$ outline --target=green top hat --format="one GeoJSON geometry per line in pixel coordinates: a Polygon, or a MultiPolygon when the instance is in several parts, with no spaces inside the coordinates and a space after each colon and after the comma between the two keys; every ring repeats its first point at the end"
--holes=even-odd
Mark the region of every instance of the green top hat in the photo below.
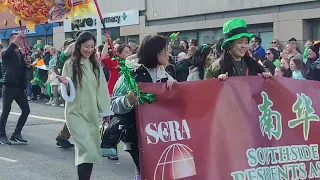
{"type": "Polygon", "coordinates": [[[246,21],[240,18],[235,18],[231,20],[230,20],[224,24],[223,28],[223,32],[225,36],[225,39],[221,46],[223,50],[224,49],[229,49],[228,42],[233,41],[239,39],[243,37],[247,37],[249,40],[249,41],[255,36],[252,34],[248,33],[247,28],[247,26],[246,21]]]}

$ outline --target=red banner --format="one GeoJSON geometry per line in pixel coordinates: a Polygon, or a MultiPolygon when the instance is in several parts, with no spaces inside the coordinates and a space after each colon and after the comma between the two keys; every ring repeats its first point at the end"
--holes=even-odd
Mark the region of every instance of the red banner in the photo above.
{"type": "Polygon", "coordinates": [[[320,179],[320,166],[318,145],[320,141],[320,83],[312,81],[294,80],[286,78],[273,78],[266,80],[258,77],[248,77],[230,78],[223,82],[216,80],[210,80],[181,83],[176,85],[169,91],[164,84],[141,84],[142,91],[156,94],[157,100],[154,104],[145,104],[137,109],[138,124],[141,156],[141,168],[143,180],[172,180],[176,179],[189,180],[252,180],[259,179],[263,180],[298,179],[320,179]]]}

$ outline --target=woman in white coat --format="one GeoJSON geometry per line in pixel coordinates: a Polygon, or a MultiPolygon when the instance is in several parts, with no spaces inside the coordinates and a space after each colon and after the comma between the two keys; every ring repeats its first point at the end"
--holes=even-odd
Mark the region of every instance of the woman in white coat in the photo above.
{"type": "Polygon", "coordinates": [[[107,85],[102,68],[96,57],[96,38],[89,32],[82,32],[76,40],[74,51],[72,57],[65,63],[62,74],[58,79],[62,84],[62,95],[67,102],[65,110],[65,116],[67,125],[71,135],[75,143],[75,163],[78,169],[78,174],[79,180],[89,180],[92,172],[93,164],[102,164],[100,144],[100,136],[99,132],[100,118],[106,119],[109,116],[113,114],[110,109],[110,99],[107,87],[107,85]]]}

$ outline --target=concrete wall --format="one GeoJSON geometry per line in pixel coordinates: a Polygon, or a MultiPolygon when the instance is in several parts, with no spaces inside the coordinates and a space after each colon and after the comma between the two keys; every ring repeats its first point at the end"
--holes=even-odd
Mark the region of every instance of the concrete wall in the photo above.
{"type": "Polygon", "coordinates": [[[317,1],[318,0],[147,0],[146,6],[147,10],[146,14],[148,19],[149,20],[162,19],[178,17],[195,15],[213,13],[218,12],[240,10],[272,6],[281,5],[292,4],[297,3],[317,1]]]}
{"type": "Polygon", "coordinates": [[[100,0],[100,4],[101,12],[105,13],[109,13],[125,11],[130,10],[146,10],[146,1],[151,1],[149,0],[100,0]]]}
{"type": "MultiPolygon", "coordinates": [[[[252,15],[248,14],[249,15],[238,16],[234,16],[236,17],[240,17],[246,20],[249,25],[255,24],[266,23],[273,23],[274,38],[279,39],[283,43],[284,43],[294,36],[298,41],[299,47],[302,48],[303,42],[309,39],[310,35],[310,24],[305,20],[316,18],[320,18],[320,13],[319,15],[320,8],[316,8],[312,9],[308,9],[289,11],[285,11],[252,15]]],[[[145,17],[141,17],[140,22],[140,34],[153,34],[157,32],[174,32],[186,30],[202,29],[211,28],[221,28],[225,22],[233,18],[233,17],[224,18],[207,20],[194,21],[179,23],[148,26],[143,25],[145,17]]]]}
{"type": "Polygon", "coordinates": [[[61,25],[61,27],[57,27],[53,29],[53,44],[56,49],[57,47],[57,50],[62,50],[64,41],[65,41],[66,37],[65,36],[64,29],[61,25]]]}

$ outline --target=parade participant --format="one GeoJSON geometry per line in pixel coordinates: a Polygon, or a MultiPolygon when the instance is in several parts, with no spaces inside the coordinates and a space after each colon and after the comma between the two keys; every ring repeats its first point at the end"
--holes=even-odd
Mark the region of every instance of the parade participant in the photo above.
{"type": "Polygon", "coordinates": [[[74,39],[69,38],[65,40],[64,43],[64,51],[61,52],[59,60],[60,60],[60,64],[62,64],[59,66],[63,67],[63,65],[67,59],[68,60],[70,58],[73,48],[73,45],[75,41],[74,39]],[[70,46],[71,44],[72,46],[70,46]]]}
{"type": "MultiPolygon", "coordinates": [[[[107,42],[104,46],[104,47],[102,51],[102,54],[101,58],[103,58],[102,64],[109,70],[110,74],[108,82],[108,88],[110,96],[112,95],[114,87],[120,75],[119,70],[119,61],[116,59],[119,58],[126,59],[130,54],[130,48],[128,45],[124,45],[122,44],[117,47],[116,52],[116,58],[112,59],[108,56],[107,52],[109,47],[107,42]]],[[[108,157],[108,159],[115,160],[119,160],[118,156],[117,155],[117,147],[111,148],[106,148],[102,142],[101,147],[103,151],[103,155],[104,157],[108,157]]],[[[110,39],[109,36],[105,35],[105,42],[106,42],[110,39]]]]}
{"type": "Polygon", "coordinates": [[[79,180],[89,180],[92,172],[93,164],[102,164],[100,144],[100,134],[99,132],[100,118],[105,118],[113,114],[110,109],[110,97],[108,93],[107,84],[102,68],[97,59],[95,50],[96,44],[96,38],[89,32],[82,32],[76,40],[74,51],[72,57],[65,64],[63,69],[62,76],[58,77],[60,83],[61,83],[68,88],[62,88],[62,94],[67,102],[65,109],[65,116],[67,125],[71,135],[75,143],[75,163],[77,166],[79,180]],[[69,93],[71,97],[65,98],[69,93]],[[73,90],[75,90],[75,94],[72,95],[73,90]]]}
{"type": "MultiPolygon", "coordinates": [[[[167,82],[167,87],[171,88],[175,81],[165,70],[165,66],[162,66],[167,64],[169,60],[169,54],[166,49],[167,41],[164,37],[160,36],[148,36],[141,44],[138,53],[139,62],[133,66],[134,71],[132,73],[133,77],[135,78],[136,82],[147,82],[154,83],[167,82]]],[[[137,169],[140,173],[139,153],[138,144],[138,139],[136,127],[136,120],[134,108],[139,104],[138,100],[134,92],[129,90],[124,76],[121,76],[116,84],[111,102],[112,102],[111,109],[115,114],[115,118],[117,118],[124,122],[128,128],[123,136],[122,140],[125,144],[125,149],[129,152],[133,159],[137,169]]],[[[135,177],[136,180],[141,179],[140,174],[135,177]]],[[[113,128],[118,128],[117,126],[113,128]]]]}
{"type": "Polygon", "coordinates": [[[239,18],[235,18],[225,23],[223,27],[223,32],[225,35],[225,39],[221,46],[222,49],[224,50],[219,60],[214,61],[210,66],[207,71],[205,77],[207,79],[214,78],[218,78],[224,81],[227,77],[234,76],[252,76],[260,74],[264,77],[267,78],[272,75],[269,73],[264,73],[264,68],[248,54],[249,42],[255,35],[247,33],[247,26],[244,20],[239,18]]]}
{"type": "Polygon", "coordinates": [[[18,120],[18,123],[13,134],[10,139],[11,141],[15,142],[28,143],[21,135],[21,131],[27,120],[30,110],[28,102],[27,97],[24,90],[25,90],[27,86],[26,67],[26,63],[23,55],[18,49],[24,37],[23,31],[20,31],[18,34],[16,33],[11,34],[10,40],[10,44],[6,50],[2,52],[2,60],[3,80],[3,84],[4,84],[2,92],[3,92],[2,107],[2,113],[0,119],[0,144],[11,144],[6,135],[6,127],[8,116],[11,110],[11,106],[14,99],[21,109],[22,113],[18,120]]]}
{"type": "MultiPolygon", "coordinates": [[[[119,63],[117,59],[116,58],[112,59],[111,60],[110,56],[106,55],[104,59],[103,58],[102,63],[110,72],[108,83],[109,94],[112,95],[113,91],[113,89],[120,75],[119,76],[119,71],[118,67],[119,63]]],[[[116,54],[118,58],[126,59],[130,54],[130,47],[127,45],[122,45],[119,45],[116,50],[116,54]]],[[[103,51],[103,53],[105,49],[108,49],[108,44],[106,43],[103,51]]],[[[110,38],[106,36],[106,42],[107,42],[107,39],[110,38]]]]}
{"type": "MultiPolygon", "coordinates": [[[[68,125],[64,124],[63,128],[59,134],[56,139],[56,144],[61,147],[64,148],[72,148],[75,146],[67,139],[70,139],[71,136],[67,126],[68,125]]],[[[62,69],[66,60],[70,58],[71,54],[74,49],[75,40],[70,38],[64,42],[64,50],[66,51],[62,51],[60,55],[60,65],[61,69],[62,69]]],[[[79,37],[77,36],[81,33],[77,32],[76,36],[79,37]]]]}
{"type": "MultiPolygon", "coordinates": [[[[199,47],[198,48],[192,60],[193,60],[194,66],[193,64],[190,68],[190,72],[187,78],[187,81],[191,81],[202,80],[204,79],[205,68],[207,60],[208,57],[211,61],[212,58],[209,57],[210,52],[212,54],[213,50],[211,47],[205,44],[199,47]]],[[[210,56],[212,57],[214,56],[210,56]]]]}

